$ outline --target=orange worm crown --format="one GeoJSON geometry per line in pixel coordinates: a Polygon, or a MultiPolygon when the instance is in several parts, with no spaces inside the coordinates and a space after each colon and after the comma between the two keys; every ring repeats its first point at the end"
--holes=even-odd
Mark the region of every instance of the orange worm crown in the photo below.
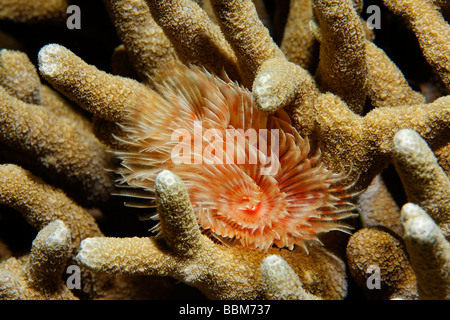
{"type": "Polygon", "coordinates": [[[143,101],[140,106],[132,110],[122,126],[126,136],[118,139],[129,146],[128,151],[117,152],[117,156],[122,160],[122,167],[117,171],[121,176],[119,184],[144,189],[144,195],[128,190],[121,195],[142,198],[148,202],[143,207],[154,206],[154,182],[157,174],[165,169],[171,170],[184,181],[201,228],[210,236],[228,245],[238,245],[265,250],[274,245],[291,249],[296,245],[305,246],[305,241],[319,241],[316,235],[333,230],[348,232],[350,228],[339,221],[354,214],[355,206],[349,201],[353,194],[348,191],[353,186],[336,187],[345,177],[341,174],[334,174],[326,169],[321,162],[320,151],[311,156],[308,140],[299,135],[285,112],[280,110],[273,114],[262,113],[254,106],[250,92],[227,79],[223,80],[199,68],[177,65],[168,72],[157,86],[153,101],[143,101]]]}

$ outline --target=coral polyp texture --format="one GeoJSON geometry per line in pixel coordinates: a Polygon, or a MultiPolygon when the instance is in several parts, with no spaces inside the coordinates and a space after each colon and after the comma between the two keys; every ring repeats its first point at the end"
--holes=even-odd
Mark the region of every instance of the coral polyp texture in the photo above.
{"type": "Polygon", "coordinates": [[[252,1],[210,0],[128,0],[96,2],[69,2],[81,11],[80,31],[69,28],[78,17],[65,1],[7,1],[0,6],[0,82],[0,299],[132,299],[155,298],[264,299],[450,299],[449,196],[450,149],[449,46],[450,41],[449,8],[445,1],[388,0],[376,3],[382,15],[368,15],[373,1],[329,0],[252,1]],[[79,268],[79,287],[66,282],[68,269],[79,268]],[[405,40],[406,52],[397,47],[398,39],[405,40]],[[152,218],[140,222],[138,216],[152,218]]]}

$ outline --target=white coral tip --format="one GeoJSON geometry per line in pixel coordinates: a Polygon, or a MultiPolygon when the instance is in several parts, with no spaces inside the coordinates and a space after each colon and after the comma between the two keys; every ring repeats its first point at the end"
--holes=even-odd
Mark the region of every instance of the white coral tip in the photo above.
{"type": "Polygon", "coordinates": [[[56,44],[48,44],[41,48],[38,54],[38,60],[39,70],[43,76],[54,76],[56,72],[58,72],[59,63],[59,59],[63,51],[66,50],[63,46],[56,44]]]}
{"type": "Polygon", "coordinates": [[[95,238],[88,238],[81,241],[80,245],[79,252],[76,257],[76,260],[81,263],[84,264],[93,256],[95,255],[95,251],[96,253],[100,247],[100,245],[99,241],[95,238]]]}
{"type": "Polygon", "coordinates": [[[48,245],[61,245],[70,243],[71,239],[70,232],[66,225],[60,220],[55,220],[45,227],[47,228],[49,233],[47,237],[46,241],[48,245]]]}
{"type": "Polygon", "coordinates": [[[398,131],[394,138],[394,148],[398,153],[407,155],[412,154],[416,154],[421,148],[422,142],[421,137],[418,133],[413,130],[409,129],[403,129],[398,131]]]}
{"type": "Polygon", "coordinates": [[[415,239],[417,241],[427,241],[435,228],[435,223],[422,208],[415,204],[411,203],[407,203],[402,207],[401,216],[402,221],[405,231],[405,236],[415,239]]]}

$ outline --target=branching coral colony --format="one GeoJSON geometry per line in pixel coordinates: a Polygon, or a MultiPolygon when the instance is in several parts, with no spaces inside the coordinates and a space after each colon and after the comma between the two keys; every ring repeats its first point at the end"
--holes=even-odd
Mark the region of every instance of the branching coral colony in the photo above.
{"type": "MultiPolygon", "coordinates": [[[[35,68],[24,52],[7,49],[0,50],[0,188],[0,205],[21,215],[38,232],[28,254],[14,252],[0,236],[0,298],[7,299],[126,299],[149,297],[154,287],[175,290],[172,282],[161,285],[160,279],[173,278],[198,289],[209,299],[342,299],[361,294],[370,299],[450,299],[449,195],[450,149],[450,98],[443,93],[432,96],[411,87],[404,74],[376,43],[377,30],[370,29],[360,15],[365,6],[350,0],[291,0],[281,41],[278,46],[259,16],[269,16],[262,1],[107,0],[103,1],[122,44],[113,52],[113,75],[87,63],[72,50],[58,44],[46,44],[37,55],[39,73],[51,86],[42,83],[35,68]],[[193,102],[194,115],[205,114],[213,125],[243,122],[243,126],[276,123],[280,129],[287,130],[280,168],[288,163],[299,178],[288,180],[268,176],[260,195],[273,194],[286,183],[307,181],[291,203],[288,191],[280,193],[270,205],[249,195],[239,200],[239,209],[268,221],[262,229],[245,219],[247,230],[218,211],[202,223],[197,201],[215,192],[192,184],[193,167],[167,165],[167,129],[161,119],[183,119],[187,109],[169,109],[193,102]],[[156,213],[149,207],[156,206],[158,236],[134,237],[106,237],[89,208],[113,201],[110,193],[117,193],[113,171],[119,172],[130,186],[145,188],[128,190],[125,194],[141,198],[146,215],[156,213]],[[175,65],[206,75],[221,90],[199,86],[188,90],[166,70],[175,65]],[[403,185],[408,204],[398,202],[381,171],[392,163],[403,185]],[[69,264],[81,268],[81,291],[64,283],[64,271],[69,264]],[[313,198],[315,205],[302,210],[302,219],[294,215],[279,218],[280,213],[309,204],[313,198]],[[355,226],[352,236],[328,230],[343,228],[340,217],[355,226]],[[129,119],[145,105],[147,112],[131,126],[129,119]],[[331,190],[332,195],[316,205],[323,193],[304,191],[331,190]],[[248,245],[257,232],[264,241],[248,245]],[[285,235],[279,233],[292,223],[296,226],[285,235]],[[350,281],[361,288],[348,291],[350,281]],[[130,137],[138,132],[143,144],[130,137]],[[140,148],[151,140],[152,149],[140,148]],[[123,160],[122,170],[118,164],[114,155],[123,160]],[[241,104],[256,109],[235,108],[241,104]],[[359,218],[352,217],[359,206],[359,218]],[[327,179],[318,178],[325,171],[327,179]],[[231,233],[229,227],[241,228],[231,233]],[[293,161],[300,155],[304,161],[293,161]]],[[[407,26],[445,91],[449,88],[450,27],[446,20],[449,11],[445,1],[385,0],[384,5],[407,26]]],[[[51,5],[31,7],[13,1],[8,5],[0,5],[0,17],[17,23],[60,20],[67,2],[52,0],[51,5]]],[[[219,190],[236,174],[224,174],[214,182],[209,169],[210,187],[219,190]]],[[[232,207],[234,197],[223,197],[222,206],[232,207]]],[[[239,187],[250,185],[236,183],[232,189],[239,195],[239,187]]],[[[268,28],[279,28],[280,16],[268,28]]],[[[106,221],[111,212],[100,213],[106,221]]]]}

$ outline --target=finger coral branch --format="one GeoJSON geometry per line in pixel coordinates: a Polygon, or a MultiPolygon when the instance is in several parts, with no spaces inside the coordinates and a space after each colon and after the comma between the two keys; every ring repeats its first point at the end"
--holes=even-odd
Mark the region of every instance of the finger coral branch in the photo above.
{"type": "Polygon", "coordinates": [[[30,257],[26,266],[26,270],[29,280],[34,283],[37,287],[47,287],[53,289],[61,282],[60,276],[61,277],[70,254],[71,242],[71,238],[70,231],[61,220],[55,220],[41,230],[33,242],[30,257]]]}
{"type": "Polygon", "coordinates": [[[289,105],[295,102],[296,105],[301,104],[311,106],[318,92],[316,87],[309,72],[297,65],[288,61],[283,57],[280,57],[266,60],[260,67],[253,84],[252,91],[255,103],[259,109],[268,112],[273,112],[278,109],[289,105]]]}
{"type": "Polygon", "coordinates": [[[421,299],[450,299],[450,244],[445,238],[441,230],[422,208],[412,203],[408,203],[402,207],[402,223],[405,230],[404,238],[407,250],[409,254],[412,267],[416,275],[418,286],[419,295],[421,299]]]}
{"type": "Polygon", "coordinates": [[[200,231],[198,227],[198,223],[196,218],[193,219],[193,211],[188,194],[180,178],[167,170],[165,170],[158,174],[155,184],[156,195],[158,200],[157,211],[161,220],[162,235],[171,249],[179,254],[183,254],[189,256],[193,255],[195,251],[198,251],[202,244],[200,231]]]}
{"type": "Polygon", "coordinates": [[[47,184],[41,179],[35,176],[28,171],[12,164],[0,165],[0,203],[10,207],[18,211],[24,216],[28,223],[39,231],[54,220],[60,220],[68,226],[72,237],[71,241],[74,250],[77,249],[82,239],[95,236],[101,236],[102,234],[92,216],[84,209],[75,203],[69,198],[59,189],[47,184]]]}
{"type": "Polygon", "coordinates": [[[249,299],[262,298],[264,294],[260,277],[260,266],[265,256],[275,253],[280,254],[292,267],[299,276],[305,288],[313,294],[328,299],[341,299],[346,295],[345,267],[339,259],[321,247],[311,248],[309,255],[302,251],[294,251],[270,249],[268,252],[254,251],[240,247],[227,247],[214,243],[197,229],[192,231],[196,219],[191,207],[186,204],[188,197],[186,190],[179,179],[168,171],[164,171],[161,176],[157,176],[159,186],[158,207],[161,218],[161,238],[89,238],[82,241],[77,261],[83,265],[95,271],[117,274],[170,276],[199,289],[208,297],[214,299],[249,299]],[[179,252],[186,252],[191,246],[192,252],[180,255],[179,252]],[[179,221],[185,221],[187,225],[180,225],[179,221]]]}
{"type": "Polygon", "coordinates": [[[384,226],[402,237],[403,231],[400,221],[400,209],[396,203],[394,198],[388,190],[381,175],[376,176],[371,184],[366,191],[361,194],[359,198],[361,220],[364,227],[384,226]]]}
{"type": "Polygon", "coordinates": [[[71,246],[70,237],[70,232],[63,222],[56,220],[49,224],[40,231],[33,242],[30,254],[23,258],[19,259],[12,257],[0,264],[0,298],[5,299],[54,299],[73,300],[77,299],[66,286],[62,279],[62,274],[65,269],[71,246]]]}
{"type": "Polygon", "coordinates": [[[39,62],[39,70],[42,76],[47,80],[58,90],[89,112],[104,119],[112,121],[119,121],[124,118],[126,112],[126,108],[132,108],[146,99],[151,100],[152,97],[149,90],[142,84],[134,80],[118,76],[111,75],[97,69],[95,66],[89,65],[69,50],[57,44],[50,44],[43,47],[40,51],[38,56],[39,62]]]}
{"type": "Polygon", "coordinates": [[[374,299],[418,299],[416,280],[413,270],[408,261],[408,257],[402,240],[387,229],[379,227],[373,227],[371,228],[364,228],[355,233],[348,241],[346,254],[350,273],[355,281],[363,290],[368,297],[374,299]],[[379,286],[377,286],[377,281],[379,281],[379,286]]]}
{"type": "Polygon", "coordinates": [[[66,0],[34,1],[20,0],[8,0],[0,2],[0,20],[6,20],[23,23],[49,21],[61,21],[65,17],[67,8],[70,3],[66,0]]]}
{"type": "Polygon", "coordinates": [[[41,85],[39,77],[35,68],[26,54],[18,51],[3,49],[0,52],[0,85],[4,87],[9,94],[25,102],[35,104],[41,104],[41,94],[40,89],[41,85]]]}
{"type": "Polygon", "coordinates": [[[55,90],[48,86],[42,83],[40,90],[41,90],[41,105],[54,114],[59,117],[65,118],[71,121],[84,130],[91,132],[93,131],[93,126],[89,116],[85,114],[84,110],[83,110],[73,103],[69,101],[62,96],[55,90]]]}
{"type": "Polygon", "coordinates": [[[36,69],[25,53],[18,51],[4,49],[0,51],[0,85],[11,95],[24,102],[37,105],[42,105],[58,116],[66,117],[87,129],[92,129],[89,120],[83,115],[78,107],[70,104],[62,97],[52,89],[46,85],[41,83],[36,69]]]}
{"type": "Polygon", "coordinates": [[[411,27],[416,36],[423,53],[428,62],[436,72],[448,90],[450,90],[450,46],[449,42],[450,36],[450,27],[432,1],[422,0],[418,1],[400,0],[383,0],[384,4],[395,13],[400,15],[406,19],[411,27]]]}
{"type": "Polygon", "coordinates": [[[144,0],[122,1],[118,1],[104,0],[105,4],[108,10],[110,16],[116,28],[117,33],[122,42],[125,46],[127,52],[141,80],[145,82],[151,82],[151,79],[157,74],[159,69],[166,64],[172,62],[177,59],[173,46],[162,30],[154,20],[147,5],[144,0]]]}
{"type": "Polygon", "coordinates": [[[238,80],[241,78],[234,53],[217,25],[210,20],[207,14],[199,5],[192,1],[184,0],[175,0],[165,1],[147,0],[150,9],[155,20],[164,31],[173,44],[178,55],[183,62],[189,64],[202,65],[208,70],[220,76],[225,71],[231,79],[238,80]]]}
{"type": "Polygon", "coordinates": [[[270,255],[264,259],[261,268],[261,275],[265,296],[268,300],[320,300],[320,298],[310,294],[304,290],[298,276],[285,260],[277,255],[270,255]]]}
{"type": "MultiPolygon", "coordinates": [[[[77,251],[82,240],[89,237],[103,236],[102,232],[89,212],[77,204],[58,189],[46,183],[26,170],[12,164],[0,165],[0,204],[8,206],[20,212],[28,223],[37,230],[43,230],[56,221],[65,225],[64,229],[71,230],[67,233],[70,238],[68,242],[69,248],[66,249],[68,258],[72,260],[77,251]]],[[[83,268],[81,272],[82,282],[81,289],[85,298],[111,298],[120,299],[133,296],[136,287],[134,283],[120,277],[113,277],[93,274],[83,268]]],[[[35,249],[36,253],[34,259],[32,254],[26,270],[31,274],[42,273],[46,270],[51,270],[50,266],[45,265],[53,262],[39,261],[47,256],[42,252],[41,245],[35,249]]],[[[43,278],[36,283],[36,287],[46,288],[55,281],[59,281],[54,272],[47,275],[52,279],[43,278]]],[[[48,255],[54,259],[61,256],[50,247],[48,255]]],[[[11,268],[18,269],[17,262],[14,257],[10,262],[11,268]]],[[[14,289],[20,285],[16,284],[14,289]]]]}
{"type": "Polygon", "coordinates": [[[76,190],[84,190],[88,196],[88,200],[93,201],[106,200],[109,196],[113,184],[112,175],[104,170],[110,166],[110,156],[106,152],[105,147],[89,132],[83,130],[67,119],[61,118],[39,106],[25,103],[9,95],[4,89],[0,86],[0,141],[19,152],[30,157],[39,164],[39,169],[46,171],[63,181],[76,190]]]}
{"type": "Polygon", "coordinates": [[[368,113],[364,119],[364,124],[371,128],[367,130],[383,138],[378,142],[381,152],[391,152],[393,145],[393,136],[401,129],[409,129],[417,131],[430,145],[433,149],[448,142],[447,130],[450,124],[446,120],[440,121],[436,119],[446,119],[450,111],[448,104],[449,96],[445,96],[438,99],[433,102],[419,105],[408,105],[400,107],[388,107],[376,109],[368,113]]]}
{"type": "Polygon", "coordinates": [[[449,123],[436,119],[447,119],[449,114],[448,97],[443,97],[431,103],[427,104],[410,106],[377,108],[371,111],[364,117],[360,117],[349,110],[345,103],[330,93],[322,94],[315,100],[314,109],[299,107],[294,111],[293,115],[296,126],[301,133],[318,138],[324,161],[329,169],[335,172],[343,172],[343,167],[352,168],[353,173],[359,172],[360,178],[355,186],[357,190],[365,189],[376,175],[387,165],[392,152],[394,134],[401,129],[407,128],[415,130],[421,134],[425,140],[437,146],[445,142],[449,123]],[[313,128],[310,134],[305,128],[313,128]],[[312,118],[315,122],[311,123],[312,118]]]}
{"type": "Polygon", "coordinates": [[[385,52],[370,41],[366,41],[366,57],[368,72],[368,96],[373,107],[390,107],[408,105],[417,105],[425,103],[425,97],[421,94],[413,90],[409,85],[401,72],[391,59],[387,56],[385,52]]]}
{"type": "Polygon", "coordinates": [[[290,1],[289,12],[280,48],[283,52],[288,60],[299,65],[303,68],[310,71],[316,67],[316,55],[318,51],[318,43],[310,29],[310,20],[313,19],[313,8],[310,0],[294,0],[290,1]]]}
{"type": "Polygon", "coordinates": [[[450,195],[449,197],[450,183],[449,178],[439,166],[435,157],[432,151],[418,133],[411,130],[401,130],[395,135],[394,142],[394,162],[397,170],[401,178],[409,202],[415,203],[425,210],[442,230],[448,240],[450,236],[450,195]]]}
{"type": "Polygon", "coordinates": [[[312,3],[320,25],[321,36],[319,62],[315,77],[316,80],[323,91],[330,91],[337,95],[348,104],[349,108],[358,114],[362,114],[367,92],[367,68],[365,54],[365,47],[366,37],[359,17],[354,8],[351,0],[327,1],[329,0],[314,0],[312,3]]]}
{"type": "Polygon", "coordinates": [[[268,30],[259,19],[257,13],[255,6],[251,0],[236,1],[210,0],[212,6],[219,20],[222,31],[236,54],[241,71],[245,78],[245,83],[251,85],[255,77],[260,66],[267,60],[279,57],[283,57],[283,53],[277,46],[271,38],[268,30]]]}

